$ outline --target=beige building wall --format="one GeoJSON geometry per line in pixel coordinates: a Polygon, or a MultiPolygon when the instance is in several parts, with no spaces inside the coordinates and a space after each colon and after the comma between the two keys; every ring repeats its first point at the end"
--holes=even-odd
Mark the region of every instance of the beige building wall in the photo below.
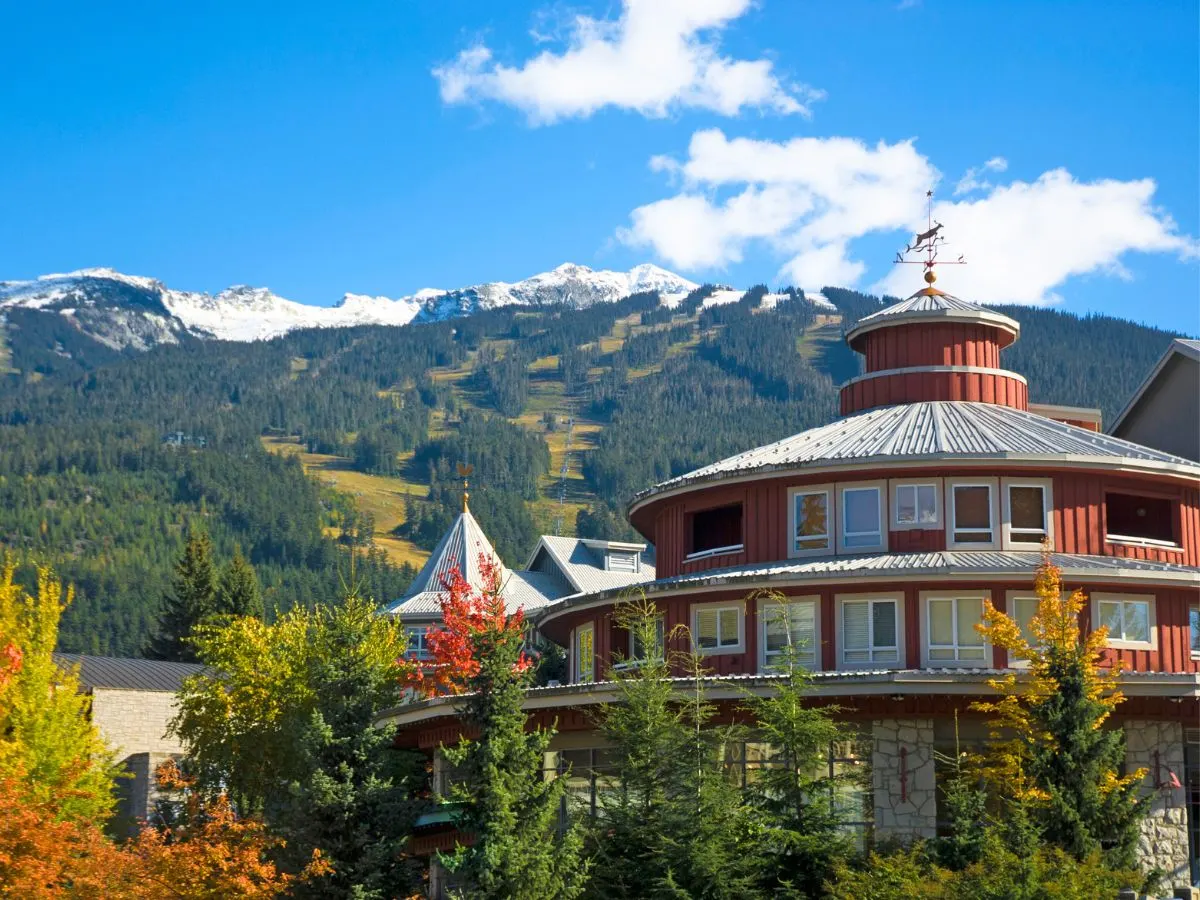
{"type": "Polygon", "coordinates": [[[92,693],[92,719],[106,742],[114,751],[118,760],[123,760],[132,755],[142,753],[180,754],[182,748],[177,738],[167,736],[168,726],[176,711],[176,695],[167,691],[151,691],[103,688],[93,688],[92,693]]]}

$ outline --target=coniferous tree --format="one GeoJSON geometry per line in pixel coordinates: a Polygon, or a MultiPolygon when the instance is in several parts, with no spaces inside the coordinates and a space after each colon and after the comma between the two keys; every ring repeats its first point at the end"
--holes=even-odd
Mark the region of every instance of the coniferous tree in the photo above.
{"type": "Polygon", "coordinates": [[[221,614],[262,618],[264,614],[264,608],[261,590],[255,571],[243,555],[240,547],[237,547],[231,560],[222,572],[217,589],[216,612],[221,614]]]}
{"type": "Polygon", "coordinates": [[[206,532],[197,530],[189,537],[183,553],[176,566],[171,595],[167,598],[160,616],[158,632],[147,649],[150,658],[186,662],[196,662],[196,654],[188,639],[197,625],[217,611],[217,585],[212,559],[212,544],[206,532]]]}

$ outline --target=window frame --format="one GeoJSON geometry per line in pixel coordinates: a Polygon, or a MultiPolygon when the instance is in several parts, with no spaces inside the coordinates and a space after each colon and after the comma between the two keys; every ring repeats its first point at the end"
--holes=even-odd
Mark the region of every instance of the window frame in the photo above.
{"type": "Polygon", "coordinates": [[[957,613],[957,600],[978,600],[980,605],[980,623],[983,621],[984,603],[991,600],[991,591],[965,590],[920,591],[922,615],[922,663],[925,668],[991,668],[992,656],[992,648],[986,638],[982,638],[982,656],[977,659],[965,659],[957,658],[962,649],[958,644],[957,613]],[[937,649],[953,649],[956,655],[955,659],[932,659],[929,652],[935,648],[931,639],[932,616],[930,611],[931,603],[953,601],[952,608],[952,628],[954,641],[952,645],[942,644],[936,645],[937,649]]]}
{"type": "MultiPolygon", "coordinates": [[[[947,550],[995,550],[1000,548],[1002,530],[999,503],[999,478],[993,477],[968,478],[949,478],[945,480],[946,538],[947,550]],[[955,489],[960,487],[985,487],[989,489],[990,530],[992,539],[988,542],[959,542],[955,540],[955,535],[958,530],[956,519],[955,489]]],[[[981,529],[960,529],[965,530],[983,530],[981,529]]]]}
{"type": "MultiPolygon", "coordinates": [[[[628,654],[625,660],[613,668],[628,668],[640,665],[646,660],[636,654],[635,641],[636,633],[631,629],[628,633],[627,645],[628,649],[628,654]]],[[[666,638],[665,613],[659,613],[655,615],[656,621],[656,637],[659,643],[659,648],[664,660],[666,655],[665,642],[666,638]]]]}
{"type": "Polygon", "coordinates": [[[1006,477],[1001,479],[1001,500],[1002,512],[1001,523],[1003,550],[1039,550],[1043,541],[1033,542],[1020,541],[1012,539],[1012,523],[1010,489],[1015,487],[1040,488],[1042,492],[1042,502],[1045,525],[1045,538],[1054,549],[1056,538],[1053,525],[1054,500],[1053,495],[1053,478],[1032,478],[1006,477]]]}
{"type": "Polygon", "coordinates": [[[571,671],[573,684],[595,683],[596,679],[595,622],[590,621],[581,624],[572,629],[571,640],[571,671]],[[580,636],[587,631],[591,633],[591,663],[589,676],[585,681],[582,670],[582,658],[579,642],[580,636]]]}
{"type": "Polygon", "coordinates": [[[1104,533],[1104,543],[1109,544],[1150,548],[1167,551],[1183,552],[1180,527],[1180,514],[1181,504],[1178,494],[1140,487],[1128,488],[1118,485],[1105,485],[1103,493],[1104,497],[1103,513],[1104,533]],[[1110,531],[1108,510],[1109,496],[1114,494],[1130,497],[1167,501],[1169,508],[1172,539],[1168,541],[1161,539],[1114,533],[1110,531]]]}
{"type": "Polygon", "coordinates": [[[1188,620],[1189,624],[1188,628],[1190,655],[1191,659],[1200,659],[1200,644],[1192,634],[1200,634],[1200,604],[1193,603],[1188,605],[1188,620]],[[1193,614],[1195,614],[1196,622],[1193,627],[1193,614]]]}
{"type": "Polygon", "coordinates": [[[703,656],[727,655],[743,653],[745,649],[745,631],[746,607],[744,599],[736,601],[718,601],[691,604],[689,616],[691,627],[691,641],[694,651],[703,656]],[[699,639],[698,614],[705,611],[717,612],[717,632],[718,646],[711,648],[700,647],[699,639]],[[735,610],[737,615],[738,640],[736,645],[720,646],[720,613],[726,610],[735,610]]]}
{"type": "Polygon", "coordinates": [[[810,671],[820,671],[822,667],[821,599],[819,595],[805,595],[801,596],[788,596],[781,600],[770,600],[758,604],[756,612],[758,623],[758,672],[769,673],[775,671],[767,656],[767,627],[771,617],[766,614],[768,610],[802,604],[811,604],[813,608],[813,645],[811,649],[813,656],[812,666],[803,666],[810,671]]]}
{"type": "Polygon", "coordinates": [[[788,489],[788,558],[830,555],[835,553],[835,539],[837,532],[836,496],[834,483],[824,483],[813,485],[794,486],[788,489]],[[796,513],[796,497],[800,495],[824,493],[826,497],[826,547],[811,549],[798,549],[796,537],[797,518],[796,513]]]}
{"type": "MultiPolygon", "coordinates": [[[[886,480],[875,480],[858,482],[845,482],[837,484],[837,500],[838,504],[836,538],[837,554],[842,555],[850,555],[883,552],[887,551],[889,514],[888,503],[888,488],[886,480]],[[879,542],[875,544],[851,547],[846,545],[846,535],[844,527],[846,521],[845,508],[845,495],[847,491],[863,491],[874,490],[878,501],[879,542]]],[[[863,532],[859,534],[870,534],[870,532],[863,532]]]]}
{"type": "Polygon", "coordinates": [[[890,529],[897,531],[924,530],[934,531],[945,529],[943,493],[943,478],[933,478],[893,479],[889,481],[889,498],[891,506],[890,529]],[[935,521],[931,523],[900,523],[897,518],[900,505],[897,498],[897,493],[900,488],[911,487],[915,489],[924,486],[933,487],[935,508],[935,521]]]}
{"type": "Polygon", "coordinates": [[[406,642],[405,659],[421,662],[431,660],[432,656],[426,644],[429,630],[434,626],[431,625],[408,625],[404,627],[406,642]],[[419,643],[420,648],[416,649],[419,643]]]}
{"type": "MultiPolygon", "coordinates": [[[[1025,632],[1014,612],[1015,603],[1020,600],[1031,600],[1036,604],[1040,604],[1040,599],[1032,590],[1008,590],[1005,595],[1005,612],[1017,625],[1024,637],[1025,632]]],[[[1029,668],[1031,661],[1015,656],[1010,650],[1007,654],[1008,668],[1029,668]]]]}
{"type": "Polygon", "coordinates": [[[683,557],[683,561],[687,562],[725,555],[743,552],[745,548],[746,528],[746,503],[740,499],[733,501],[691,510],[685,514],[685,538],[690,546],[694,548],[695,534],[695,519],[697,515],[725,509],[738,508],[739,538],[738,543],[699,550],[694,549],[683,557]]]}
{"type": "Polygon", "coordinates": [[[905,615],[905,597],[903,592],[835,594],[835,612],[836,620],[833,626],[836,636],[836,670],[847,671],[877,668],[888,669],[904,669],[906,664],[905,615]],[[850,662],[845,659],[844,605],[848,603],[867,602],[871,604],[868,616],[869,630],[868,655],[872,657],[877,650],[882,648],[875,645],[873,641],[874,620],[873,615],[873,603],[880,601],[892,601],[895,605],[896,661],[879,661],[871,658],[864,662],[850,662]]]}
{"type": "Polygon", "coordinates": [[[1100,612],[1100,603],[1122,603],[1122,623],[1125,619],[1124,604],[1138,602],[1147,604],[1147,616],[1149,636],[1148,641],[1129,640],[1122,637],[1115,638],[1110,634],[1106,642],[1106,647],[1116,649],[1157,650],[1159,645],[1156,609],[1156,596],[1152,594],[1141,594],[1106,592],[1093,592],[1090,598],[1093,631],[1105,624],[1100,612]]]}

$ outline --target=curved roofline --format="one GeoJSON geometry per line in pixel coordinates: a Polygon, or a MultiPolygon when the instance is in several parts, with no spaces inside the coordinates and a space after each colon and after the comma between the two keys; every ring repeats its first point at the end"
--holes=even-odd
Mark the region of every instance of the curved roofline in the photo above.
{"type": "MultiPolygon", "coordinates": [[[[575,595],[541,609],[536,617],[539,627],[568,613],[612,605],[633,590],[641,590],[647,597],[702,594],[761,584],[777,587],[807,586],[816,583],[823,585],[868,585],[876,582],[895,583],[924,582],[936,587],[930,578],[941,578],[959,582],[1010,582],[1019,574],[1012,569],[997,567],[974,569],[945,564],[904,569],[891,567],[847,568],[841,571],[816,570],[809,572],[795,570],[805,564],[805,559],[787,559],[775,563],[751,564],[730,569],[716,569],[649,582],[622,589],[575,595]]],[[[1064,579],[1103,584],[1110,582],[1146,584],[1185,584],[1200,587],[1200,568],[1163,563],[1164,570],[1120,566],[1125,558],[1074,554],[1051,554],[1059,562],[1071,559],[1101,560],[1118,564],[1112,567],[1090,568],[1076,564],[1059,566],[1064,579]]],[[[832,557],[833,561],[852,562],[863,557],[832,557]]],[[[1029,569],[1020,571],[1031,578],[1036,561],[1031,559],[1029,569]]],[[[1033,551],[997,551],[1023,553],[1040,559],[1040,553],[1033,551]]],[[[938,554],[953,553],[968,554],[973,551],[931,551],[938,554]]],[[[913,554],[881,554],[897,557],[913,554]]],[[[816,563],[831,561],[823,559],[809,561],[816,563]]]]}
{"type": "Polygon", "coordinates": [[[950,365],[930,365],[928,366],[915,366],[869,372],[854,377],[843,383],[840,387],[844,388],[857,383],[888,376],[913,374],[918,373],[937,373],[944,372],[986,374],[1004,376],[1027,385],[1027,378],[1011,370],[987,367],[950,365]]]}
{"type": "Polygon", "coordinates": [[[712,484],[735,484],[798,475],[825,475],[861,471],[877,472],[882,464],[896,471],[927,467],[934,464],[949,462],[966,469],[1001,464],[1022,468],[1042,468],[1047,467],[1124,472],[1153,475],[1181,476],[1194,480],[1200,477],[1200,464],[1187,465],[1126,457],[1107,457],[1072,454],[1024,454],[1002,455],[992,454],[966,455],[950,453],[939,453],[917,456],[880,455],[853,461],[838,461],[825,464],[817,463],[784,464],[777,466],[761,465],[740,475],[718,472],[676,482],[661,490],[652,487],[634,496],[626,508],[628,519],[651,503],[690,492],[712,484]]]}
{"type": "Polygon", "coordinates": [[[905,311],[875,318],[876,314],[861,319],[845,334],[845,339],[855,350],[854,342],[866,334],[879,329],[921,322],[938,321],[957,321],[992,326],[1008,334],[1012,338],[1002,345],[1007,346],[1016,341],[1019,336],[1020,328],[1019,323],[1005,315],[987,309],[928,309],[905,311]]]}

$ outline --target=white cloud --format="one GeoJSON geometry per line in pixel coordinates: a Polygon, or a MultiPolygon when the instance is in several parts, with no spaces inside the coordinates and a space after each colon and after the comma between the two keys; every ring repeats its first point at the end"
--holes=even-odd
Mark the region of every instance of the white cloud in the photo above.
{"type": "Polygon", "coordinates": [[[619,230],[618,238],[631,245],[650,246],[665,262],[686,269],[718,268],[741,260],[748,242],[764,239],[785,259],[781,273],[806,287],[851,283],[862,275],[864,263],[848,258],[850,240],[874,232],[904,229],[939,174],[909,141],[871,146],[849,138],[798,138],[782,143],[742,138],[729,139],[718,129],[695,132],[691,140],[687,159],[681,162],[660,156],[651,159],[651,167],[683,179],[681,194],[634,209],[629,227],[619,230]]]}
{"type": "Polygon", "coordinates": [[[1006,171],[1008,167],[1007,159],[997,156],[988,160],[979,167],[970,167],[955,186],[954,191],[955,196],[976,191],[989,189],[994,185],[983,176],[987,172],[1000,173],[1006,171]]]}
{"type": "MultiPolygon", "coordinates": [[[[1018,181],[996,187],[980,199],[936,203],[933,217],[944,224],[954,256],[964,253],[968,265],[941,270],[940,288],[976,302],[1050,303],[1059,299],[1055,291],[1070,277],[1093,273],[1127,279],[1133,277],[1120,261],[1127,252],[1168,253],[1185,259],[1197,256],[1199,247],[1195,239],[1179,234],[1172,218],[1152,203],[1157,184],[1151,179],[1079,181],[1063,168],[1045,173],[1032,183],[1018,181]]],[[[874,288],[893,294],[912,293],[912,274],[893,270],[874,288]]],[[[924,217],[914,216],[911,224],[918,225],[924,217]]]]}
{"type": "MultiPolygon", "coordinates": [[[[628,226],[617,230],[617,238],[628,245],[650,247],[663,262],[695,274],[740,262],[752,244],[762,243],[779,261],[779,276],[808,289],[858,283],[868,266],[854,255],[854,241],[872,233],[895,233],[897,250],[926,220],[926,191],[941,178],[935,166],[908,141],[872,146],[850,138],[798,138],[783,142],[728,137],[714,128],[694,133],[685,159],[653,156],[650,166],[680,185],[674,195],[633,209],[628,226]]],[[[1047,172],[1035,181],[983,186],[980,174],[1005,172],[1007,161],[996,156],[969,173],[980,196],[936,203],[932,215],[946,226],[946,257],[965,255],[969,265],[941,269],[939,287],[976,302],[1048,303],[1057,299],[1054,291],[1072,276],[1092,274],[1130,278],[1121,258],[1130,251],[1172,254],[1184,259],[1200,255],[1200,243],[1179,233],[1170,216],[1153,205],[1154,180],[1081,182],[1062,169],[1047,172]]],[[[894,267],[869,289],[905,297],[921,285],[916,267],[894,267]]],[[[875,271],[891,260],[870,260],[875,271]]]]}
{"type": "MultiPolygon", "coordinates": [[[[444,103],[453,104],[492,100],[520,108],[532,122],[544,124],[571,117],[586,117],[607,106],[635,111],[649,117],[664,117],[677,108],[700,108],[732,116],[748,108],[787,114],[810,115],[809,104],[824,94],[804,85],[782,83],[768,59],[736,60],[719,54],[717,39],[720,31],[748,10],[752,0],[623,0],[623,11],[616,21],[577,15],[566,29],[568,46],[561,54],[546,50],[515,68],[494,61],[491,50],[481,44],[464,50],[453,61],[433,69],[444,103]]],[[[547,37],[538,29],[534,39],[544,41],[547,37]]]]}

